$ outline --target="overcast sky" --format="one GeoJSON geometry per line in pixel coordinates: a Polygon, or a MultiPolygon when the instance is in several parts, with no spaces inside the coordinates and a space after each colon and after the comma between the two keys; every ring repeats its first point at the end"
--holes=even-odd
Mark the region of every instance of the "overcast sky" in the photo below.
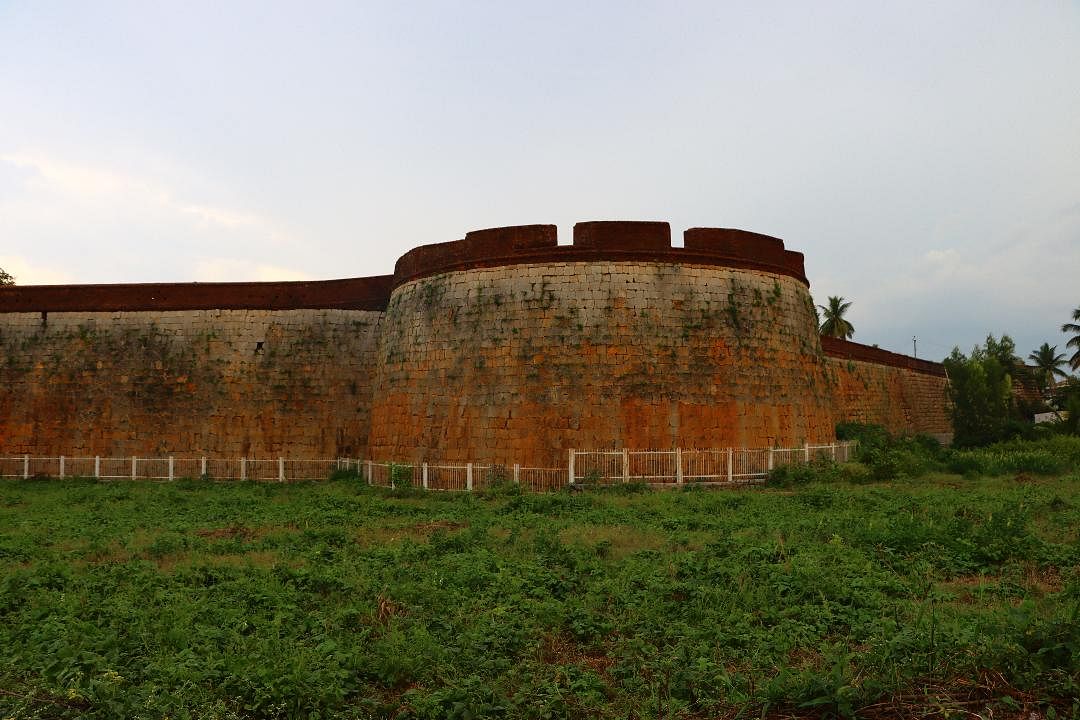
{"type": "Polygon", "coordinates": [[[173,2],[0,2],[0,264],[22,283],[334,278],[390,273],[398,255],[419,244],[457,239],[469,230],[509,224],[557,223],[564,243],[576,221],[612,219],[668,220],[676,237],[691,226],[735,227],[775,235],[803,253],[816,301],[837,293],[851,300],[855,339],[910,354],[912,334],[919,336],[919,356],[940,359],[956,343],[966,349],[989,333],[1012,333],[1023,355],[1045,340],[1064,349],[1059,327],[1080,303],[1080,2],[627,2],[173,2]]]}

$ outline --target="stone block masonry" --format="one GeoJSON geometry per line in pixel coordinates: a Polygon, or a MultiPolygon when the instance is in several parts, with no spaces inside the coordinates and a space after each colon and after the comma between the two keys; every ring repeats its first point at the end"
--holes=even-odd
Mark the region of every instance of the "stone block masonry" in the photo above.
{"type": "Polygon", "coordinates": [[[566,448],[774,447],[829,442],[834,438],[832,395],[814,323],[810,296],[804,284],[783,274],[675,263],[597,261],[538,264],[456,271],[409,282],[392,292],[380,342],[370,450],[374,457],[466,462],[481,448],[492,462],[550,465],[565,461],[566,448]]]}
{"type": "Polygon", "coordinates": [[[363,455],[367,447],[375,354],[383,314],[372,310],[210,310],[107,312],[11,313],[0,316],[0,447],[5,454],[129,455],[160,456],[179,452],[231,457],[299,457],[326,458],[363,455]]]}
{"type": "Polygon", "coordinates": [[[837,420],[881,424],[894,434],[907,435],[923,433],[951,441],[952,429],[947,396],[947,377],[942,365],[851,342],[829,338],[822,338],[835,391],[835,404],[837,420]]]}
{"type": "Polygon", "coordinates": [[[729,229],[687,229],[682,247],[672,247],[668,223],[592,222],[575,225],[573,245],[558,245],[554,225],[534,225],[473,231],[461,240],[418,247],[401,257],[392,275],[317,282],[0,287],[0,455],[187,455],[262,458],[329,458],[563,466],[569,448],[784,447],[831,442],[838,420],[876,421],[900,432],[947,430],[942,367],[862,346],[819,339],[801,255],[770,236],[729,229]]]}

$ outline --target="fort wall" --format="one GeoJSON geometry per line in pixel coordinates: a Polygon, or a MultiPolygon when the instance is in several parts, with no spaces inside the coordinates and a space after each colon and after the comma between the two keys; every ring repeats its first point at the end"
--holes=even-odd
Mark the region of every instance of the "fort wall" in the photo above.
{"type": "Polygon", "coordinates": [[[942,364],[917,359],[848,341],[831,338],[821,338],[833,379],[836,421],[881,424],[894,434],[905,435],[924,433],[951,440],[952,429],[947,396],[947,378],[942,364]]]}
{"type": "Polygon", "coordinates": [[[830,442],[837,420],[879,422],[898,432],[947,432],[941,366],[855,344],[819,338],[801,254],[786,250],[781,239],[735,230],[698,227],[685,232],[683,247],[672,247],[668,223],[589,222],[575,225],[573,245],[558,245],[554,225],[535,225],[474,231],[461,240],[419,247],[401,257],[393,275],[315,282],[0,287],[0,454],[151,455],[194,453],[235,457],[364,457],[378,460],[477,461],[558,467],[570,448],[771,447],[830,442]]]}
{"type": "Polygon", "coordinates": [[[189,454],[234,457],[316,457],[359,456],[366,453],[375,353],[383,313],[369,310],[302,309],[282,310],[213,310],[169,311],[9,313],[0,315],[0,452],[6,454],[107,456],[189,454]]]}
{"type": "Polygon", "coordinates": [[[416,249],[399,261],[381,338],[369,451],[372,457],[464,462],[479,455],[495,462],[550,466],[564,461],[567,448],[631,447],[636,448],[767,446],[827,442],[834,438],[832,403],[800,254],[785,251],[779,239],[737,231],[701,229],[687,231],[685,248],[672,248],[667,223],[578,223],[572,246],[556,246],[554,226],[529,226],[470,233],[464,240],[416,249]]]}
{"type": "Polygon", "coordinates": [[[493,461],[543,465],[564,462],[566,448],[630,447],[635,448],[766,446],[827,442],[833,438],[832,403],[805,286],[788,277],[705,266],[625,262],[572,262],[458,271],[407,283],[393,292],[381,337],[370,446],[372,457],[466,461],[482,450],[493,461]]]}

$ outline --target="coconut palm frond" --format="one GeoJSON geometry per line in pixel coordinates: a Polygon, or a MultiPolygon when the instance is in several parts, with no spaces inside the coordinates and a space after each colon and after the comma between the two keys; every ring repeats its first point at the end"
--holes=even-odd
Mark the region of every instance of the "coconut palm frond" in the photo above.
{"type": "Polygon", "coordinates": [[[1075,348],[1076,352],[1069,358],[1069,365],[1074,370],[1080,370],[1080,306],[1072,311],[1071,319],[1076,322],[1068,322],[1062,325],[1061,330],[1064,333],[1069,333],[1073,335],[1066,343],[1066,347],[1071,348],[1075,348]]]}
{"type": "Polygon", "coordinates": [[[855,330],[853,325],[843,317],[853,303],[849,301],[845,302],[843,296],[829,296],[827,305],[819,305],[824,319],[819,329],[821,335],[843,339],[848,339],[853,335],[855,330]]]}

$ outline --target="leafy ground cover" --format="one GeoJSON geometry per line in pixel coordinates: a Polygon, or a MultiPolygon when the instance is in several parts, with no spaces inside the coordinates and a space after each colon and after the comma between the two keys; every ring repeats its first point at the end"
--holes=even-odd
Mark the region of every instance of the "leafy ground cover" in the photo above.
{"type": "MultiPolygon", "coordinates": [[[[79,480],[0,483],[0,717],[137,717],[160,718],[305,717],[483,718],[950,717],[1076,717],[1080,710],[1080,480],[1076,466],[992,477],[935,470],[912,480],[902,457],[892,480],[875,481],[888,457],[867,465],[817,467],[809,475],[785,478],[787,487],[731,491],[648,491],[639,487],[525,496],[507,486],[481,495],[373,490],[352,477],[312,484],[100,483],[79,480]]],[[[868,452],[925,454],[916,448],[885,444],[868,452]]]]}

